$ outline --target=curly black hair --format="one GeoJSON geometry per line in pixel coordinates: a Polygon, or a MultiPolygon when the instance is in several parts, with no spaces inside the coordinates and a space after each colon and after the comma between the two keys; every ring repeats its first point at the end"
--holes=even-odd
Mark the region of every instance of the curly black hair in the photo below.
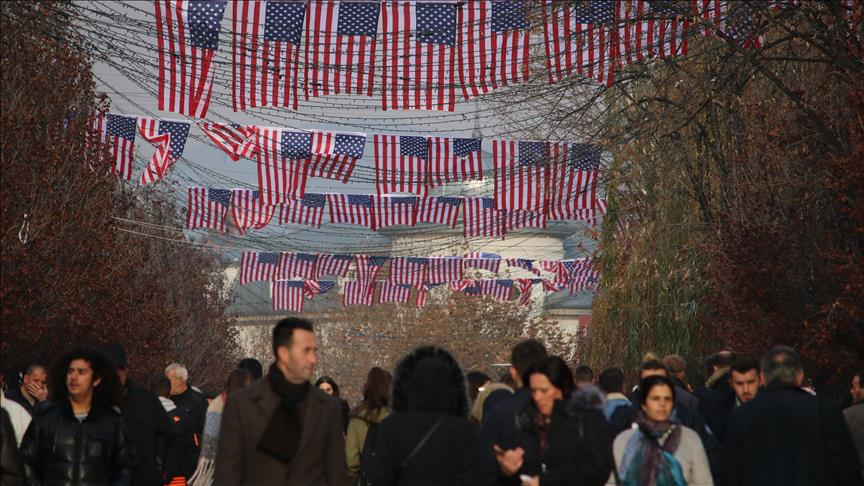
{"type": "Polygon", "coordinates": [[[107,355],[98,349],[90,346],[77,346],[60,357],[53,365],[49,374],[49,391],[51,400],[58,404],[66,404],[69,400],[69,394],[66,382],[68,368],[72,361],[80,359],[89,363],[93,372],[93,380],[101,379],[100,383],[94,388],[91,410],[96,411],[106,410],[111,407],[119,406],[121,402],[122,390],[119,378],[113,363],[107,355]]]}

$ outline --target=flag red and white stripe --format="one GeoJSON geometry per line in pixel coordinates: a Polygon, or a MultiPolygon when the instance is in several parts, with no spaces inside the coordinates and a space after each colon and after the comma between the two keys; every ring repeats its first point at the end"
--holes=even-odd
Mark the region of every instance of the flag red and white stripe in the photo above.
{"type": "Polygon", "coordinates": [[[231,207],[232,215],[235,225],[240,235],[243,235],[248,229],[260,229],[267,226],[275,213],[276,206],[264,204],[259,196],[258,191],[243,189],[232,189],[231,207]]]}
{"type": "Polygon", "coordinates": [[[311,280],[316,280],[318,277],[317,271],[318,263],[318,257],[316,254],[302,253],[282,253],[279,262],[279,278],[285,279],[300,278],[311,280]]]}
{"type": "Polygon", "coordinates": [[[305,43],[305,66],[304,73],[306,98],[335,94],[350,94],[372,96],[375,69],[378,19],[381,3],[367,2],[367,6],[356,2],[332,0],[310,0],[306,14],[305,43]],[[368,4],[375,4],[372,9],[368,4]]]}
{"type": "Polygon", "coordinates": [[[213,76],[213,58],[218,45],[218,38],[226,1],[204,2],[196,2],[185,0],[155,0],[155,12],[159,76],[158,85],[158,109],[203,118],[207,114],[211,95],[213,76]]]}
{"type": "Polygon", "coordinates": [[[508,301],[512,298],[513,280],[497,279],[495,280],[480,280],[480,287],[481,295],[487,295],[499,300],[508,301]]]}
{"type": "Polygon", "coordinates": [[[258,147],[257,162],[259,191],[265,204],[276,204],[290,200],[302,199],[305,194],[305,188],[308,176],[307,174],[308,158],[300,158],[286,157],[282,150],[282,139],[286,134],[284,128],[258,127],[257,132],[258,147]]]}
{"type": "Polygon", "coordinates": [[[347,132],[333,132],[312,130],[312,152],[309,162],[308,175],[337,180],[347,183],[353,172],[357,161],[361,158],[366,137],[365,133],[347,132]],[[358,140],[359,151],[345,150],[337,142],[340,138],[358,140]]]}
{"type": "Polygon", "coordinates": [[[386,0],[382,6],[382,110],[410,109],[455,111],[455,78],[458,46],[455,37],[458,30],[456,4],[452,2],[425,3],[416,1],[386,0]],[[429,17],[444,25],[453,25],[453,32],[443,32],[443,29],[426,28],[422,25],[424,14],[418,15],[418,9],[429,9],[429,17]]]}
{"type": "Polygon", "coordinates": [[[277,279],[279,265],[280,253],[275,253],[246,251],[241,254],[241,259],[239,281],[240,285],[244,285],[251,282],[260,281],[271,281],[277,279]]]}
{"type": "Polygon", "coordinates": [[[289,200],[281,204],[279,224],[297,224],[315,227],[320,227],[323,216],[325,204],[325,195],[321,194],[306,193],[302,199],[298,200],[289,200]]]}
{"type": "Polygon", "coordinates": [[[274,106],[298,109],[298,83],[300,48],[300,36],[305,8],[305,2],[278,2],[266,0],[233,0],[232,75],[232,94],[234,111],[241,111],[260,106],[274,106]]]}
{"type": "Polygon", "coordinates": [[[534,281],[536,279],[525,278],[515,279],[520,292],[519,299],[519,304],[523,306],[529,306],[532,301],[532,292],[534,281]]]}
{"type": "Polygon", "coordinates": [[[406,303],[409,301],[411,294],[411,285],[405,284],[395,284],[385,281],[379,282],[379,294],[378,303],[406,303]]]}
{"type": "Polygon", "coordinates": [[[373,303],[374,283],[367,284],[363,282],[355,281],[346,281],[343,285],[343,306],[354,305],[372,306],[373,303]]]}
{"type": "Polygon", "coordinates": [[[531,211],[517,210],[501,210],[502,216],[504,223],[506,232],[513,230],[525,228],[546,228],[547,216],[543,213],[539,213],[531,211]]]}
{"type": "Polygon", "coordinates": [[[199,128],[233,161],[238,161],[242,157],[252,157],[257,150],[256,126],[246,126],[229,123],[198,123],[199,128]]]}
{"type": "Polygon", "coordinates": [[[427,282],[433,284],[447,283],[463,279],[462,257],[428,257],[428,269],[427,282]]]}
{"type": "Polygon", "coordinates": [[[303,280],[290,280],[288,281],[277,281],[272,283],[272,296],[273,310],[289,310],[298,313],[302,313],[306,292],[306,286],[303,280]]]}
{"type": "Polygon", "coordinates": [[[492,253],[478,252],[472,252],[463,256],[462,261],[465,268],[472,268],[484,270],[498,274],[502,260],[500,256],[492,253]]]}
{"type": "Polygon", "coordinates": [[[428,271],[429,265],[428,258],[422,257],[396,257],[392,259],[389,281],[395,284],[409,284],[416,287],[419,287],[428,281],[428,271]]]}
{"type": "Polygon", "coordinates": [[[524,12],[518,11],[526,8],[527,4],[522,2],[495,2],[487,0],[479,0],[460,3],[459,12],[459,77],[464,99],[469,99],[510,84],[526,82],[530,74],[529,65],[530,46],[528,25],[524,20],[524,12]],[[514,22],[521,24],[519,29],[513,25],[505,26],[514,22]],[[499,12],[500,8],[508,11],[499,12]]]}
{"type": "Polygon", "coordinates": [[[323,254],[319,254],[317,274],[320,276],[331,275],[339,277],[345,277],[347,274],[350,266],[354,259],[353,255],[341,254],[323,254]]]}
{"type": "Polygon", "coordinates": [[[549,183],[549,195],[548,214],[550,219],[557,220],[578,219],[585,214],[582,210],[589,209],[594,209],[594,203],[597,196],[599,152],[587,144],[573,144],[560,142],[550,144],[551,159],[549,183]],[[594,159],[596,155],[583,155],[575,152],[592,152],[596,154],[597,159],[594,163],[588,159],[594,159]]]}
{"type": "Polygon", "coordinates": [[[430,137],[429,156],[429,184],[433,187],[448,183],[469,180],[482,180],[483,176],[480,143],[475,143],[477,150],[458,150],[454,145],[467,145],[470,139],[459,139],[440,137],[430,137]]]}
{"type": "MultiPolygon", "coordinates": [[[[617,36],[617,26],[597,22],[585,23],[574,11],[575,6],[563,1],[556,7],[549,0],[543,3],[545,21],[544,26],[544,35],[549,82],[555,83],[568,76],[577,74],[596,80],[600,83],[611,86],[614,81],[614,59],[618,47],[617,36]]],[[[617,1],[614,6],[619,6],[617,1]]]]}
{"type": "Polygon", "coordinates": [[[356,280],[368,287],[374,283],[379,273],[383,267],[390,259],[391,257],[362,255],[356,255],[355,258],[356,280]]]}
{"type": "Polygon", "coordinates": [[[419,206],[417,217],[417,222],[434,223],[446,225],[450,227],[455,227],[463,201],[462,197],[452,197],[441,196],[437,197],[420,197],[419,206]]]}
{"type": "Polygon", "coordinates": [[[226,220],[230,205],[230,191],[222,189],[213,189],[201,187],[189,187],[188,192],[187,211],[185,229],[206,228],[213,229],[221,232],[226,232],[226,220]]]}
{"type": "Polygon", "coordinates": [[[428,190],[428,160],[417,156],[402,154],[406,151],[401,145],[408,139],[415,141],[421,137],[407,137],[395,135],[377,135],[373,137],[374,149],[376,188],[378,194],[403,193],[415,194],[425,196],[428,190]]]}
{"type": "Polygon", "coordinates": [[[137,119],[138,133],[141,137],[155,145],[155,151],[145,168],[139,181],[140,184],[152,183],[162,179],[178,158],[182,155],[188,137],[190,122],[178,120],[164,120],[140,116],[137,119]]]}
{"type": "Polygon", "coordinates": [[[346,224],[364,226],[369,228],[373,228],[375,224],[372,207],[371,195],[327,194],[327,202],[331,223],[338,224],[346,224]]]}
{"type": "Polygon", "coordinates": [[[493,140],[493,160],[495,179],[495,198],[498,209],[521,210],[544,212],[549,170],[548,164],[541,164],[529,163],[523,160],[526,156],[520,153],[521,142],[506,140],[493,140]]]}
{"type": "Polygon", "coordinates": [[[465,207],[463,217],[464,237],[499,237],[503,238],[506,232],[506,222],[497,208],[494,198],[479,198],[467,197],[463,199],[465,207]]]}
{"type": "Polygon", "coordinates": [[[373,229],[380,229],[398,225],[412,226],[416,225],[418,212],[418,198],[415,196],[377,196],[373,195],[371,198],[375,224],[373,229]]]}

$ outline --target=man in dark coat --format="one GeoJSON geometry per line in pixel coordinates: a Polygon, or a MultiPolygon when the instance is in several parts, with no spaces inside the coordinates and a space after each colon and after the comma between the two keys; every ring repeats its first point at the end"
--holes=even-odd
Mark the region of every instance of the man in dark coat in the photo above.
{"type": "Polygon", "coordinates": [[[177,429],[180,437],[179,447],[174,443],[167,443],[161,440],[157,445],[157,457],[162,464],[177,464],[170,475],[166,474],[166,478],[170,484],[177,484],[179,479],[183,479],[179,483],[185,483],[193,474],[197,466],[194,424],[188,414],[177,406],[170,398],[171,385],[169,379],[161,374],[151,377],[149,384],[150,389],[158,398],[165,411],[177,429]]]}
{"type": "Polygon", "coordinates": [[[157,443],[161,440],[175,448],[179,446],[179,436],[177,430],[164,410],[155,394],[148,389],[133,382],[128,377],[128,361],[124,348],[118,343],[110,343],[102,345],[102,351],[110,357],[116,369],[122,387],[121,412],[140,465],[133,479],[133,486],[154,486],[166,484],[166,479],[174,474],[180,462],[174,457],[167,463],[160,465],[157,461],[157,443]]]}
{"type": "Polygon", "coordinates": [[[216,457],[214,486],[271,485],[302,486],[348,486],[352,483],[348,471],[342,423],[341,406],[338,400],[312,386],[310,382],[317,362],[317,344],[311,321],[297,318],[285,318],[276,325],[273,332],[273,350],[276,360],[264,378],[229,395],[222,417],[216,457]]]}
{"type": "Polygon", "coordinates": [[[725,435],[728,418],[737,407],[755,398],[759,390],[759,373],[760,369],[758,360],[744,356],[736,356],[730,368],[728,375],[732,392],[718,391],[713,399],[700,408],[706,423],[721,443],[725,443],[725,435]]]}
{"type": "Polygon", "coordinates": [[[517,391],[484,413],[480,429],[482,470],[480,484],[488,486],[518,483],[518,478],[509,477],[502,473],[498,459],[519,446],[520,436],[516,419],[519,412],[531,399],[530,391],[522,377],[534,364],[547,356],[547,352],[543,344],[535,340],[527,340],[517,344],[512,351],[509,372],[517,391]]]}
{"type": "Polygon", "coordinates": [[[804,374],[800,357],[792,348],[778,345],[766,354],[761,363],[761,377],[766,386],[755,398],[739,407],[730,417],[726,431],[724,484],[732,486],[814,485],[827,486],[860,486],[864,485],[853,443],[839,408],[829,400],[812,395],[800,388],[804,374]]]}
{"type": "Polygon", "coordinates": [[[29,365],[23,376],[23,382],[21,386],[11,388],[6,392],[5,397],[21,405],[32,417],[36,407],[47,399],[48,391],[46,384],[47,382],[47,373],[44,367],[37,364],[29,365]]]}
{"type": "Polygon", "coordinates": [[[201,440],[205,423],[208,406],[208,401],[202,394],[188,386],[188,381],[189,377],[187,368],[183,365],[178,363],[171,363],[165,370],[165,375],[171,382],[171,398],[178,407],[191,417],[194,425],[193,430],[195,434],[195,447],[194,451],[196,464],[200,452],[201,440]]]}
{"type": "Polygon", "coordinates": [[[370,472],[371,483],[377,486],[411,486],[416,485],[437,486],[474,486],[478,484],[480,468],[479,457],[479,439],[475,425],[468,419],[469,409],[468,389],[462,369],[453,357],[442,348],[429,346],[416,349],[398,364],[395,372],[391,402],[392,414],[381,422],[378,428],[370,472]]]}

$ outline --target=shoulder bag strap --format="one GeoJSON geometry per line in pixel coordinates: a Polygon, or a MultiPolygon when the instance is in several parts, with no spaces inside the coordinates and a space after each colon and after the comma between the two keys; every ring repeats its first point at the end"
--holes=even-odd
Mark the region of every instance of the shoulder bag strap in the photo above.
{"type": "Polygon", "coordinates": [[[444,418],[442,417],[436,421],[430,429],[425,435],[418,443],[411,452],[401,464],[400,469],[405,469],[413,458],[418,452],[422,447],[435,432],[442,422],[444,418]]]}

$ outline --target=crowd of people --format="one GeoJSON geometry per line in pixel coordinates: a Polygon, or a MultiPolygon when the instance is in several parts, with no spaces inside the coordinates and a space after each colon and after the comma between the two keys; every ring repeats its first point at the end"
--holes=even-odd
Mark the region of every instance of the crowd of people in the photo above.
{"type": "Polygon", "coordinates": [[[682,357],[646,355],[629,390],[623,369],[609,368],[596,375],[588,365],[571,368],[563,358],[549,355],[541,342],[527,339],[512,348],[509,370],[496,381],[480,371],[465,372],[455,358],[440,346],[419,347],[400,360],[392,372],[376,366],[368,371],[360,403],[351,409],[333,377],[315,377],[319,349],[312,322],[290,317],[275,325],[272,336],[273,363],[266,371],[255,358],[243,359],[227,378],[223,392],[209,397],[189,384],[189,370],[176,362],[144,384],[132,383],[123,346],[77,347],[59,358],[50,370],[36,364],[26,369],[20,384],[2,395],[2,484],[86,485],[324,485],[328,486],[453,485],[571,485],[648,486],[773,485],[864,486],[864,371],[851,378],[851,405],[844,410],[806,385],[804,365],[794,349],[777,345],[759,359],[722,351],[705,360],[705,383],[689,383],[682,357]]]}

